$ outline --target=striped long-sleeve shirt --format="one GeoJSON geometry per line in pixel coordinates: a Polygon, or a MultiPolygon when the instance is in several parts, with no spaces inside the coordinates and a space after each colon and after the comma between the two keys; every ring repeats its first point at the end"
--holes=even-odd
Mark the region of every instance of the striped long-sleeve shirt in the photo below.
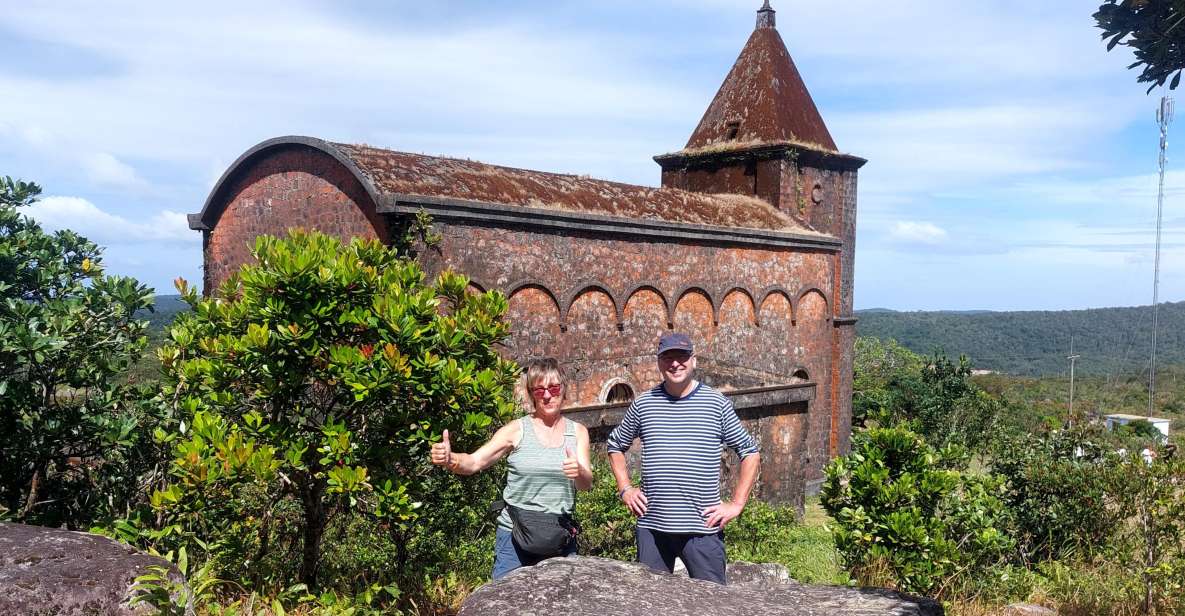
{"type": "Polygon", "coordinates": [[[721,503],[720,490],[721,455],[725,444],[743,458],[758,452],[755,441],[743,428],[731,402],[710,386],[698,384],[688,396],[676,399],[667,394],[661,383],[634,399],[619,426],[614,429],[607,440],[607,452],[626,452],[636,437],[642,441],[642,488],[647,500],[647,512],[638,518],[638,527],[669,533],[692,534],[712,534],[719,529],[705,527],[704,509],[721,503]]]}

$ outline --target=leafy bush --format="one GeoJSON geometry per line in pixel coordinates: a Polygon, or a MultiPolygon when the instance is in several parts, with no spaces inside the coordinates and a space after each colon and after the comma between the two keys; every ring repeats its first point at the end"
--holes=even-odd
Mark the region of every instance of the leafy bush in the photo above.
{"type": "Polygon", "coordinates": [[[1143,613],[1185,613],[1185,524],[1185,461],[1160,450],[1151,461],[1147,461],[1138,453],[1133,452],[1123,457],[1111,467],[1109,477],[1112,495],[1120,518],[1129,522],[1118,526],[1120,537],[1113,559],[1125,565],[1129,571],[1139,572],[1142,589],[1143,613]]]}
{"type": "Polygon", "coordinates": [[[347,245],[323,234],[293,231],[287,239],[260,236],[252,253],[258,265],[246,265],[212,297],[201,298],[181,279],[177,287],[193,310],[180,314],[169,332],[169,343],[158,350],[178,427],[155,434],[173,448],[170,485],[154,493],[151,501],[160,522],[144,536],[166,548],[199,537],[210,541],[210,552],[251,586],[287,587],[294,562],[301,582],[316,589],[327,530],[356,528],[352,516],[365,516],[396,545],[394,577],[406,567],[422,510],[439,510],[446,492],[430,489],[427,447],[447,428],[461,447],[474,447],[514,411],[511,389],[517,369],[492,349],[509,331],[502,318],[507,302],[500,293],[467,294],[465,278],[445,272],[430,286],[416,263],[371,240],[355,239],[347,245]]]}
{"type": "Polygon", "coordinates": [[[866,420],[874,418],[885,408],[892,408],[894,393],[902,381],[920,375],[926,359],[911,351],[892,339],[883,340],[873,337],[861,336],[856,339],[854,347],[853,408],[853,425],[863,426],[866,420]]]}
{"type": "MultiPolygon", "coordinates": [[[[581,524],[583,531],[579,541],[581,555],[596,556],[626,561],[636,561],[635,518],[618,497],[615,479],[606,462],[599,455],[594,461],[593,476],[595,480],[591,489],[578,495],[576,505],[576,518],[581,524]]],[[[639,477],[635,476],[632,485],[639,485],[639,477]]]]}
{"type": "Polygon", "coordinates": [[[0,416],[0,511],[8,510],[17,521],[85,529],[94,519],[122,515],[127,504],[143,492],[138,475],[156,462],[149,438],[153,416],[137,400],[139,392],[113,384],[144,349],[146,322],[133,318],[136,311],[152,306],[153,291],[130,278],[103,275],[100,247],[69,230],[48,233],[18,210],[35,202],[41,190],[37,185],[0,177],[0,405],[5,410],[0,416]]]}
{"type": "Polygon", "coordinates": [[[981,575],[1004,560],[1013,544],[1002,530],[1006,528],[1005,508],[997,496],[1001,481],[992,477],[975,476],[966,472],[967,458],[956,448],[932,449],[920,435],[901,427],[887,428],[875,427],[856,433],[850,455],[834,460],[827,468],[822,503],[835,522],[834,539],[847,567],[860,583],[899,588],[910,592],[940,596],[951,593],[962,583],[981,575]]]}
{"type": "Polygon", "coordinates": [[[989,465],[992,472],[1004,478],[1004,488],[1000,494],[1010,512],[1020,561],[1028,563],[1073,557],[1088,559],[1104,548],[1121,520],[1108,506],[1107,451],[1100,441],[1097,430],[1079,428],[1074,430],[1058,430],[1043,435],[1025,434],[1003,434],[995,441],[989,465]]]}
{"type": "Polygon", "coordinates": [[[1144,419],[1138,419],[1125,424],[1121,424],[1114,426],[1113,430],[1117,436],[1134,441],[1142,442],[1146,442],[1150,444],[1163,443],[1166,439],[1165,435],[1149,421],[1144,419]]]}
{"type": "Polygon", "coordinates": [[[999,399],[986,393],[971,381],[971,365],[965,356],[955,362],[940,354],[923,358],[898,345],[895,341],[882,342],[876,339],[858,338],[856,346],[855,371],[853,390],[853,425],[860,427],[873,423],[892,425],[905,423],[936,447],[957,445],[976,451],[982,447],[994,429],[1005,408],[999,399]]]}

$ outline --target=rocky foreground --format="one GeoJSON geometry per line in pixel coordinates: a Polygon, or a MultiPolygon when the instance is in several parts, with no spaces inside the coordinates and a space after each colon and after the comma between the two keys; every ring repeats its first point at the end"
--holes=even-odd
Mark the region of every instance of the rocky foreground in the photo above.
{"type": "Polygon", "coordinates": [[[707,613],[716,616],[777,616],[940,616],[944,611],[938,602],[882,589],[851,588],[801,584],[791,579],[780,565],[736,563],[728,565],[729,586],[723,586],[678,575],[657,574],[638,564],[593,557],[550,558],[536,566],[520,569],[501,579],[481,587],[465,600],[460,616],[605,616],[700,616],[707,613]]]}

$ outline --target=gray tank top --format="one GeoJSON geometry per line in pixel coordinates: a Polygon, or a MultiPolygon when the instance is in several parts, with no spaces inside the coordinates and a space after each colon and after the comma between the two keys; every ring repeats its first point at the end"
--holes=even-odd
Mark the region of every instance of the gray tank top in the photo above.
{"type": "MultiPolygon", "coordinates": [[[[564,444],[557,447],[545,447],[537,437],[530,417],[522,417],[521,422],[522,435],[518,444],[508,457],[508,470],[506,486],[503,491],[503,500],[507,503],[523,509],[557,514],[574,512],[575,488],[573,481],[564,476],[562,468],[565,447],[576,453],[576,430],[574,421],[564,418],[564,444]]],[[[511,530],[512,526],[508,511],[504,509],[499,516],[497,523],[500,528],[511,530]]]]}

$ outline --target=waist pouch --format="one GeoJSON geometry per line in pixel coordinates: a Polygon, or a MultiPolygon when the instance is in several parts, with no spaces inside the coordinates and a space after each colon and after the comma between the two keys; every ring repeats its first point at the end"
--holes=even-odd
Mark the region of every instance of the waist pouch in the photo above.
{"type": "Polygon", "coordinates": [[[505,505],[512,522],[512,539],[519,548],[536,556],[547,557],[557,556],[563,554],[570,541],[580,533],[580,526],[568,513],[558,514],[527,510],[508,504],[505,505]]]}

